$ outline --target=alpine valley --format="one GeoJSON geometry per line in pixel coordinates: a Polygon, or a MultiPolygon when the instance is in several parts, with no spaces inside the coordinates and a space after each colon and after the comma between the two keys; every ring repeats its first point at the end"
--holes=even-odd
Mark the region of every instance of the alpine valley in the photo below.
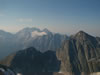
{"type": "MultiPolygon", "coordinates": [[[[100,75],[100,37],[95,37],[83,31],[80,31],[74,35],[73,35],[69,37],[67,35],[63,35],[58,33],[53,33],[51,32],[47,29],[41,30],[37,28],[24,28],[24,29],[20,31],[15,34],[7,33],[9,32],[0,31],[0,51],[7,53],[8,50],[10,50],[10,52],[8,52],[9,55],[0,61],[0,64],[4,65],[12,69],[15,73],[19,75],[20,72],[20,75],[100,75]]],[[[0,55],[2,55],[2,52],[0,52],[0,55]]]]}
{"type": "Polygon", "coordinates": [[[62,43],[63,43],[64,40],[68,38],[67,35],[63,35],[58,33],[54,33],[45,28],[46,29],[41,30],[38,28],[34,28],[36,27],[31,28],[27,27],[28,28],[25,28],[14,34],[7,32],[6,32],[2,30],[0,30],[0,59],[10,54],[11,53],[15,52],[19,50],[31,47],[34,47],[41,52],[44,52],[48,50],[56,51],[56,49],[60,48],[62,43]]]}

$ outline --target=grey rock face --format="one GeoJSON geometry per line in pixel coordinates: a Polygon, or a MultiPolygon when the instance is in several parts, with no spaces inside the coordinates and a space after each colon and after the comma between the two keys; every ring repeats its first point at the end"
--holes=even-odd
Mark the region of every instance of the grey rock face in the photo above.
{"type": "Polygon", "coordinates": [[[99,62],[100,58],[100,44],[98,40],[94,37],[82,31],[79,32],[75,35],[70,37],[70,39],[66,41],[65,42],[61,49],[58,50],[57,53],[58,58],[62,61],[61,66],[61,71],[74,72],[75,75],[80,75],[82,71],[83,72],[99,72],[100,70],[100,60],[99,62]]]}

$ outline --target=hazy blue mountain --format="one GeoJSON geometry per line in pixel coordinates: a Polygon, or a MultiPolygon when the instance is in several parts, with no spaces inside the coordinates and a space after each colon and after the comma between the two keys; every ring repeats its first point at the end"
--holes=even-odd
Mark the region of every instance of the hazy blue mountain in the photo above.
{"type": "Polygon", "coordinates": [[[15,38],[13,34],[0,30],[0,59],[4,56],[5,56],[12,52],[11,50],[14,50],[14,43],[15,45],[14,38],[15,38]]]}
{"type": "Polygon", "coordinates": [[[55,51],[58,47],[59,49],[61,45],[64,40],[68,38],[66,35],[64,35],[57,33],[53,33],[49,31],[49,30],[45,28],[46,29],[41,30],[37,28],[26,28],[22,30],[17,33],[16,34],[17,41],[15,42],[20,43],[17,45],[20,45],[21,49],[24,49],[30,47],[34,47],[42,52],[44,52],[48,50],[52,50],[55,51]]]}
{"type": "Polygon", "coordinates": [[[66,35],[64,35],[57,33],[53,33],[47,29],[46,28],[42,30],[41,30],[37,28],[33,28],[35,27],[31,28],[27,27],[28,28],[25,28],[19,31],[15,34],[13,34],[0,30],[0,59],[5,56],[6,56],[10,53],[16,52],[17,50],[24,49],[30,47],[35,47],[36,49],[42,51],[40,52],[44,52],[48,50],[52,50],[54,51],[59,48],[60,48],[61,45],[64,40],[68,38],[66,35]]]}

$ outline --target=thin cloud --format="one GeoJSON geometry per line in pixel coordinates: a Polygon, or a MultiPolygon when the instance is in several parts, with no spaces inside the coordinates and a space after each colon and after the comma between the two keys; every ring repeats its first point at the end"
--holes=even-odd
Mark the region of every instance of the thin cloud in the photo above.
{"type": "Polygon", "coordinates": [[[16,21],[20,22],[32,22],[32,19],[30,18],[21,18],[16,21]]]}

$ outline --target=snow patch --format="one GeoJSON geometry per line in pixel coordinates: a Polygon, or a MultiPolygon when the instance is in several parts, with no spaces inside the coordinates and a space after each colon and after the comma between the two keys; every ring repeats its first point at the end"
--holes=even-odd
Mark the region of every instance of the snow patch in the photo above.
{"type": "Polygon", "coordinates": [[[0,68],[0,71],[4,72],[5,70],[2,68],[0,68]]]}
{"type": "Polygon", "coordinates": [[[64,73],[60,71],[59,71],[58,73],[64,73]]]}
{"type": "Polygon", "coordinates": [[[35,31],[33,32],[32,32],[31,36],[33,37],[46,35],[48,34],[45,32],[41,32],[35,31]]]}
{"type": "Polygon", "coordinates": [[[17,73],[17,75],[23,75],[21,73],[17,73]]]}

